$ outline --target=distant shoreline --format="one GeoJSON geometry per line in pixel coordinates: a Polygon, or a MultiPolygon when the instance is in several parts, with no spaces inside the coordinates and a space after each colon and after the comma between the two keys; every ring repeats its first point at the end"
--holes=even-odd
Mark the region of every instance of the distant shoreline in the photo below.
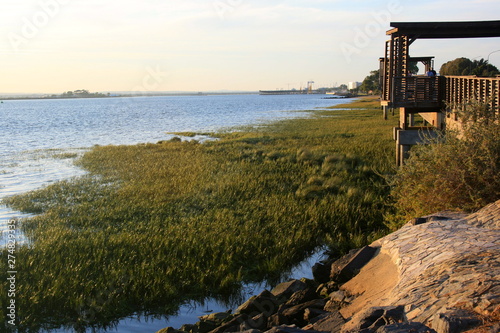
{"type": "Polygon", "coordinates": [[[257,90],[254,92],[191,92],[182,93],[184,92],[176,93],[130,93],[105,95],[93,96],[73,96],[73,97],[57,95],[29,96],[0,96],[0,101],[15,100],[42,100],[65,99],[85,99],[108,98],[116,98],[139,97],[163,97],[176,96],[174,97],[183,96],[206,96],[229,95],[255,95],[259,94],[257,90]]]}

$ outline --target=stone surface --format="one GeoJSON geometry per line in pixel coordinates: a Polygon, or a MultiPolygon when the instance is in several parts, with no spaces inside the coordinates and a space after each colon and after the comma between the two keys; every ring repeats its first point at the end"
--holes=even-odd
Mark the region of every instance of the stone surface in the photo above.
{"type": "Polygon", "coordinates": [[[298,326],[303,326],[307,325],[307,321],[304,317],[306,309],[315,309],[322,310],[326,303],[326,299],[318,299],[299,304],[294,306],[283,310],[280,315],[280,323],[287,324],[287,325],[294,324],[298,326]]]}
{"type": "Polygon", "coordinates": [[[312,324],[311,327],[313,330],[325,332],[340,332],[340,330],[345,323],[345,319],[341,316],[339,312],[335,311],[337,312],[333,312],[312,324]]]}
{"type": "Polygon", "coordinates": [[[330,276],[331,280],[341,283],[347,281],[357,274],[362,267],[368,262],[372,259],[377,250],[376,248],[370,246],[366,246],[358,250],[351,252],[351,256],[346,256],[334,262],[331,266],[331,271],[330,276]]]}
{"type": "Polygon", "coordinates": [[[415,322],[410,322],[406,323],[399,323],[382,326],[375,331],[377,333],[436,333],[436,331],[432,329],[421,323],[415,322]]]}
{"type": "Polygon", "coordinates": [[[242,323],[240,325],[238,331],[242,331],[255,330],[263,331],[267,330],[268,326],[267,324],[268,320],[268,318],[265,314],[261,313],[251,318],[246,320],[242,323]]]}
{"type": "Polygon", "coordinates": [[[407,321],[404,309],[402,306],[388,306],[386,307],[373,307],[369,308],[364,311],[357,314],[348,322],[342,327],[342,332],[356,332],[367,329],[373,332],[379,327],[392,324],[405,322],[407,321]]]}
{"type": "Polygon", "coordinates": [[[232,315],[231,314],[230,312],[215,312],[217,313],[212,313],[204,316],[200,316],[199,319],[203,321],[212,321],[217,323],[221,323],[232,315]]]}
{"type": "Polygon", "coordinates": [[[280,325],[282,326],[277,326],[265,332],[266,333],[316,333],[317,331],[308,330],[304,330],[293,325],[280,325]]]}
{"type": "Polygon", "coordinates": [[[307,302],[318,298],[318,296],[316,292],[313,288],[306,288],[308,289],[301,290],[294,293],[288,300],[285,304],[288,306],[293,306],[307,302]]]}
{"type": "Polygon", "coordinates": [[[157,333],[186,333],[183,331],[175,329],[172,327],[168,327],[163,329],[162,329],[156,332],[157,333]]]}
{"type": "Polygon", "coordinates": [[[248,315],[244,314],[240,314],[235,317],[231,320],[224,324],[211,331],[211,333],[236,332],[239,331],[240,325],[251,318],[248,315]]]}
{"type": "Polygon", "coordinates": [[[274,288],[272,289],[271,293],[276,297],[278,301],[282,302],[282,301],[286,300],[296,292],[307,289],[307,285],[305,282],[298,280],[290,280],[292,281],[285,282],[278,285],[274,288]]]}
{"type": "Polygon", "coordinates": [[[473,312],[461,309],[451,309],[442,313],[434,314],[432,322],[433,328],[439,333],[457,333],[465,331],[470,328],[478,326],[482,324],[482,322],[478,316],[473,312]]]}
{"type": "Polygon", "coordinates": [[[448,220],[441,219],[414,226],[409,224],[371,244],[372,247],[378,247],[380,252],[389,256],[398,269],[398,278],[394,287],[381,298],[371,300],[371,306],[381,306],[397,304],[409,306],[407,316],[410,321],[422,322],[432,327],[432,316],[449,308],[460,307],[475,311],[485,315],[491,315],[500,304],[500,260],[500,200],[471,215],[442,212],[435,215],[449,217],[448,220]]]}
{"type": "Polygon", "coordinates": [[[258,295],[252,297],[239,307],[236,311],[236,313],[245,314],[253,316],[263,312],[267,317],[277,312],[279,305],[277,300],[275,296],[270,292],[265,290],[258,295]]]}

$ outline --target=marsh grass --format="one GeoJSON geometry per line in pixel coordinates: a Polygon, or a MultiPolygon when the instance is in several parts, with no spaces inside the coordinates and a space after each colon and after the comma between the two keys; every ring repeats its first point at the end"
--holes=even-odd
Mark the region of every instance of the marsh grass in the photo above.
{"type": "MultiPolygon", "coordinates": [[[[18,310],[21,330],[34,330],[62,325],[78,329],[89,327],[107,327],[120,318],[133,314],[173,314],[180,303],[212,297],[229,300],[239,289],[242,282],[261,281],[277,282],[281,274],[311,254],[317,247],[327,245],[337,254],[365,244],[384,234],[383,216],[388,208],[386,200],[388,189],[381,175],[392,171],[392,151],[391,128],[396,120],[383,121],[375,101],[362,100],[348,105],[352,110],[335,109],[315,111],[311,118],[282,121],[244,130],[210,134],[220,139],[204,143],[175,141],[131,146],[96,146],[79,160],[79,165],[90,172],[86,176],[54,184],[40,190],[8,199],[7,203],[15,209],[40,214],[22,222],[22,228],[31,240],[30,245],[18,248],[18,310]]],[[[2,259],[0,277],[5,291],[6,260],[2,259]]],[[[2,304],[6,304],[6,295],[1,293],[2,304]]]]}

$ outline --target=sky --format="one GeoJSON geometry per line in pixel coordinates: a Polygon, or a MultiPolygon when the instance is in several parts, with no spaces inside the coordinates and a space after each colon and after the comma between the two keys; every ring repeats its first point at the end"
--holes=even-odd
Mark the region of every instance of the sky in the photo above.
{"type": "MultiPolygon", "coordinates": [[[[207,91],[225,90],[250,91],[272,89],[288,89],[305,87],[308,81],[314,81],[314,87],[330,87],[353,81],[361,81],[373,70],[378,69],[378,58],[383,56],[386,31],[390,29],[390,22],[421,21],[455,21],[500,20],[500,0],[439,0],[435,1],[393,0],[371,1],[347,0],[133,0],[2,0],[0,4],[0,94],[13,93],[60,93],[71,90],[86,89],[92,92],[125,91],[207,91]]],[[[489,58],[490,62],[500,68],[500,43],[500,38],[450,40],[417,40],[410,49],[412,56],[435,56],[435,66],[438,70],[442,63],[460,57],[474,59],[489,58]]]]}

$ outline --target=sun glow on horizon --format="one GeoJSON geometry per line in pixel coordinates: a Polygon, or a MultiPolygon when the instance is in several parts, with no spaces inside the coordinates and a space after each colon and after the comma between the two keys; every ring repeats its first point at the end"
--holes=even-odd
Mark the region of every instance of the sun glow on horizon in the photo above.
{"type": "MultiPolygon", "coordinates": [[[[201,91],[225,89],[251,91],[262,89],[299,88],[311,80],[322,86],[330,86],[351,81],[362,81],[370,71],[378,68],[378,59],[382,54],[390,21],[493,20],[500,9],[500,4],[495,1],[473,2],[462,0],[450,7],[451,1],[423,1],[416,4],[401,0],[377,1],[369,3],[354,1],[301,0],[288,3],[281,1],[217,0],[160,1],[156,0],[90,1],[52,0],[24,1],[4,0],[0,6],[1,59],[2,63],[0,93],[59,93],[74,89],[88,89],[92,91],[129,91],[141,86],[150,91],[201,91]]],[[[436,63],[448,61],[461,56],[472,58],[483,55],[484,59],[492,51],[500,48],[498,39],[466,41],[470,47],[464,48],[461,42],[455,42],[455,46],[426,48],[426,43],[411,50],[436,56],[436,63]]],[[[492,54],[490,63],[500,63],[500,55],[492,54]]]]}

